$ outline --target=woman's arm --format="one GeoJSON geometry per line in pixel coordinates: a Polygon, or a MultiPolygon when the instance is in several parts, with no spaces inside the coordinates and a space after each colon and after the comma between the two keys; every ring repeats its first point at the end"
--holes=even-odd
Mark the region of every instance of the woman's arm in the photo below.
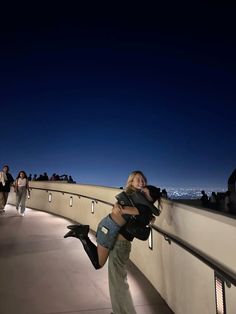
{"type": "Polygon", "coordinates": [[[137,208],[136,207],[128,206],[123,206],[118,203],[115,203],[113,207],[112,212],[117,215],[127,214],[132,215],[139,215],[139,212],[137,208]]]}
{"type": "Polygon", "coordinates": [[[132,206],[123,206],[118,203],[115,203],[113,207],[112,212],[117,215],[121,215],[126,214],[134,216],[139,215],[139,212],[137,208],[132,206]]]}
{"type": "Polygon", "coordinates": [[[119,225],[122,226],[127,222],[122,215],[127,214],[132,216],[140,214],[139,213],[136,207],[131,207],[127,206],[123,207],[118,203],[115,203],[112,209],[111,215],[112,219],[119,225]]]}
{"type": "Polygon", "coordinates": [[[135,207],[128,206],[124,206],[122,209],[122,213],[124,214],[135,215],[139,215],[139,212],[137,208],[135,207]]]}
{"type": "Polygon", "coordinates": [[[18,190],[18,179],[16,179],[13,185],[14,187],[14,191],[17,192],[18,190]]]}
{"type": "Polygon", "coordinates": [[[26,188],[28,192],[28,195],[30,195],[29,182],[28,178],[27,180],[26,178],[26,188]]]}

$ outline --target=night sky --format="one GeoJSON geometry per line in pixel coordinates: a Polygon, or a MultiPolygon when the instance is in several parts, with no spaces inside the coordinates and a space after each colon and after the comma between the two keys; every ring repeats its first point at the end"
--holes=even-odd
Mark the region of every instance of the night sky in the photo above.
{"type": "Polygon", "coordinates": [[[9,165],[14,176],[21,170],[38,175],[46,171],[50,177],[54,173],[71,175],[79,183],[118,187],[123,186],[130,172],[139,169],[145,173],[150,183],[162,187],[189,187],[210,188],[226,187],[228,177],[236,166],[236,119],[236,69],[235,12],[232,8],[206,4],[201,7],[182,7],[168,3],[168,7],[133,7],[116,3],[103,6],[90,2],[90,7],[77,7],[73,1],[44,6],[7,8],[1,12],[0,33],[0,70],[1,136],[1,150],[0,163],[9,165]]]}

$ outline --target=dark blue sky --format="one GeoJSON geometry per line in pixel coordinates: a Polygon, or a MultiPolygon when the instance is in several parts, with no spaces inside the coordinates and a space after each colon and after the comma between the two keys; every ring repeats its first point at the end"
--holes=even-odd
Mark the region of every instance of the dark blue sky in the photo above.
{"type": "Polygon", "coordinates": [[[70,174],[77,182],[119,187],[123,186],[130,171],[140,168],[147,176],[150,183],[163,187],[226,187],[228,177],[236,165],[235,123],[236,77],[235,57],[236,53],[234,15],[232,8],[210,6],[198,7],[145,8],[113,7],[87,9],[69,5],[65,7],[58,6],[36,7],[6,12],[1,22],[0,37],[0,56],[1,148],[1,165],[8,163],[14,176],[23,168],[27,173],[40,174],[46,170],[50,176],[53,172],[70,174]]]}

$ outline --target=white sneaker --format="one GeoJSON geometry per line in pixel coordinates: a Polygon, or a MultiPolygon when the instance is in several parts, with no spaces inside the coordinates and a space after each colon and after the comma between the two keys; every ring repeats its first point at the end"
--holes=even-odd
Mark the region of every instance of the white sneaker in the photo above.
{"type": "Polygon", "coordinates": [[[20,216],[24,217],[22,216],[26,215],[24,213],[20,213],[20,216]]]}

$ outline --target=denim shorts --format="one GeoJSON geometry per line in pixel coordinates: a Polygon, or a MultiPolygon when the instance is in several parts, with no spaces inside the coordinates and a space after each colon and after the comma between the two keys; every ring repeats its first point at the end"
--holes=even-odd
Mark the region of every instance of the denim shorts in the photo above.
{"type": "Polygon", "coordinates": [[[110,216],[109,214],[108,216],[107,216],[101,220],[98,226],[96,235],[97,239],[97,243],[106,248],[110,250],[112,249],[116,241],[119,231],[121,227],[115,222],[114,222],[110,216]]]}

